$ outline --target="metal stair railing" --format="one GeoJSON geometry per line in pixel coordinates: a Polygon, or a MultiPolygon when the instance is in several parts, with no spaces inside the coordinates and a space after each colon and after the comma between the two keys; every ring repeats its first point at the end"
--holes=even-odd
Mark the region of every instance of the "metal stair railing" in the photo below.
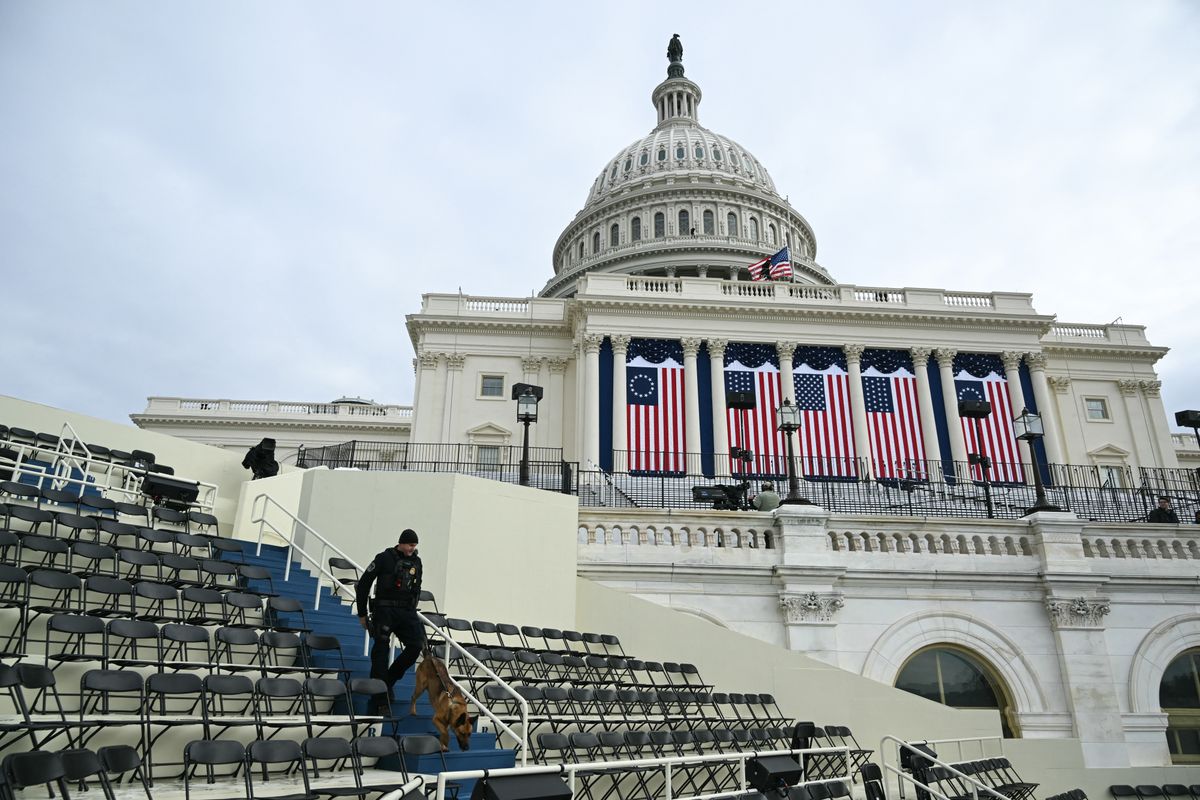
{"type": "MultiPolygon", "coordinates": [[[[353,595],[340,583],[327,567],[326,555],[331,551],[352,564],[359,573],[363,573],[362,567],[334,544],[267,494],[262,492],[253,500],[251,522],[259,526],[255,554],[261,555],[264,534],[268,529],[286,543],[287,550],[284,571],[284,581],[289,581],[294,553],[313,566],[318,577],[313,610],[319,609],[320,598],[324,587],[320,578],[326,579],[335,594],[346,592],[353,601],[353,595]],[[321,561],[315,559],[295,542],[295,532],[299,527],[322,544],[321,561]],[[272,507],[279,510],[290,522],[285,532],[267,519],[267,510],[272,507]]],[[[447,645],[477,670],[487,676],[517,701],[521,709],[521,731],[520,735],[494,713],[463,685],[450,676],[451,682],[486,716],[502,731],[518,742],[522,766],[526,765],[529,748],[528,735],[529,706],[527,701],[510,685],[453,639],[448,630],[438,627],[418,611],[418,616],[422,623],[437,630],[447,645]]],[[[364,655],[368,655],[371,644],[369,632],[364,631],[364,655]]]]}
{"type": "MultiPolygon", "coordinates": [[[[901,797],[904,797],[904,786],[906,782],[926,791],[937,800],[963,800],[963,797],[952,797],[906,773],[899,765],[901,752],[905,751],[946,770],[956,778],[970,786],[972,800],[983,798],[990,800],[1012,800],[973,777],[962,772],[952,765],[891,735],[885,735],[881,740],[879,749],[881,766],[885,775],[890,773],[897,782],[901,797]],[[890,743],[896,744],[896,764],[890,763],[888,757],[889,749],[885,746],[890,743]]],[[[937,740],[943,743],[948,742],[975,741],[975,739],[963,739],[959,740],[937,740]]],[[[982,737],[978,741],[982,741],[998,737],[982,737]]],[[[919,744],[932,744],[934,741],[923,741],[919,744]]]]}

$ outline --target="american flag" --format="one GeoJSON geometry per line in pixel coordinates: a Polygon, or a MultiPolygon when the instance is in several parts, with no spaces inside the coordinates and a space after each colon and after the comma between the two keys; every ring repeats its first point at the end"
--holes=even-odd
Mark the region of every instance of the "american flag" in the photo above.
{"type": "Polygon", "coordinates": [[[626,375],[626,397],[628,469],[632,472],[681,473],[685,471],[686,456],[684,378],[682,347],[678,341],[651,339],[633,339],[628,349],[626,375]]]}
{"type": "Polygon", "coordinates": [[[874,474],[878,478],[926,479],[927,475],[914,367],[910,355],[900,350],[868,349],[863,354],[863,378],[864,401],[874,474]]]}
{"type": "MultiPolygon", "coordinates": [[[[980,437],[976,437],[976,420],[964,418],[960,421],[968,452],[988,456],[992,462],[989,474],[990,480],[995,483],[1024,483],[1024,472],[1013,427],[1013,416],[1008,384],[999,356],[985,354],[958,354],[954,360],[956,396],[958,400],[982,400],[991,403],[991,414],[979,422],[980,437]]],[[[983,472],[979,465],[972,467],[972,478],[982,480],[983,472]]]]}
{"type": "Polygon", "coordinates": [[[725,357],[725,388],[727,392],[752,392],[756,398],[755,408],[751,410],[726,409],[726,422],[730,447],[748,449],[753,455],[753,460],[748,463],[730,458],[730,474],[753,476],[781,476],[786,474],[785,456],[786,452],[782,434],[777,429],[776,411],[782,400],[779,368],[774,346],[759,344],[734,344],[727,345],[725,357]]]}
{"type": "Polygon", "coordinates": [[[800,472],[807,477],[854,477],[857,473],[848,377],[842,352],[836,348],[805,347],[796,349],[794,379],[796,403],[800,409],[802,427],[797,434],[800,445],[800,472]]]}
{"type": "Polygon", "coordinates": [[[791,279],[793,275],[788,246],[785,247],[769,258],[763,258],[748,267],[752,281],[791,279]]]}

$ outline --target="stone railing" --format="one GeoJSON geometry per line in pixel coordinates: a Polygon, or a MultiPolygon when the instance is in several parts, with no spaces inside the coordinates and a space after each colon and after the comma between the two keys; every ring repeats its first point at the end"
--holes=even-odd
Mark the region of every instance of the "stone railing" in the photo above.
{"type": "Polygon", "coordinates": [[[1094,524],[1085,527],[1083,538],[1083,549],[1086,557],[1100,559],[1200,559],[1200,529],[1193,525],[1183,526],[1164,524],[1141,524],[1122,526],[1094,524]]]}
{"type": "Polygon", "coordinates": [[[477,296],[442,294],[428,294],[423,296],[421,314],[455,316],[476,316],[510,318],[520,318],[545,322],[562,322],[565,318],[565,303],[560,300],[534,298],[477,296]]]}
{"type": "Polygon", "coordinates": [[[774,521],[770,514],[759,512],[710,512],[667,511],[656,509],[609,509],[580,507],[578,541],[581,546],[592,545],[615,547],[709,548],[752,549],[769,550],[774,547],[773,537],[774,521]]]}
{"type": "Polygon", "coordinates": [[[1197,441],[1195,433],[1172,433],[1171,437],[1173,445],[1176,450],[1189,451],[1200,451],[1200,445],[1197,441]]]}
{"type": "Polygon", "coordinates": [[[1043,340],[1051,342],[1058,341],[1063,343],[1080,344],[1138,346],[1145,347],[1150,345],[1143,326],[1118,324],[1097,325],[1061,322],[1056,322],[1051,325],[1049,333],[1043,340]]]}
{"type": "Polygon", "coordinates": [[[181,414],[189,416],[215,416],[232,414],[268,417],[316,416],[325,417],[412,420],[413,406],[348,403],[311,403],[284,401],[258,401],[218,399],[160,397],[150,397],[144,415],[181,414]]]}

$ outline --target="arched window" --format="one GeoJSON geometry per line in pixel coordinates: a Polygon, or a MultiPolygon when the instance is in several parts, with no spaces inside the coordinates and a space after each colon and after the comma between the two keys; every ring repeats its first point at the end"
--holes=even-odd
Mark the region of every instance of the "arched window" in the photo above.
{"type": "Polygon", "coordinates": [[[1167,740],[1173,763],[1200,763],[1200,649],[1193,649],[1175,658],[1166,669],[1160,684],[1160,705],[1168,717],[1167,740]]]}
{"type": "Polygon", "coordinates": [[[615,179],[618,170],[618,166],[615,162],[612,166],[609,177],[610,177],[610,180],[615,179]]]}
{"type": "Polygon", "coordinates": [[[632,165],[632,157],[627,157],[626,162],[625,160],[623,171],[627,172],[631,169],[632,165]]]}
{"type": "Polygon", "coordinates": [[[687,235],[690,231],[690,213],[686,210],[680,210],[678,213],[678,235],[687,235]]]}
{"type": "Polygon", "coordinates": [[[617,247],[619,244],[619,225],[615,223],[610,226],[610,235],[609,239],[610,243],[610,247],[617,247]]]}
{"type": "Polygon", "coordinates": [[[736,152],[731,150],[730,153],[730,158],[731,162],[735,167],[739,166],[739,160],[738,156],[736,152]]]}
{"type": "Polygon", "coordinates": [[[722,162],[722,154],[719,148],[714,147],[712,153],[713,151],[713,157],[714,161],[718,162],[722,162]]]}
{"type": "Polygon", "coordinates": [[[710,235],[714,234],[714,213],[710,210],[705,210],[702,215],[703,223],[703,234],[710,235]]]}
{"type": "Polygon", "coordinates": [[[703,160],[705,156],[705,152],[704,148],[701,144],[697,144],[694,149],[694,155],[697,160],[703,160]]]}
{"type": "Polygon", "coordinates": [[[675,157],[680,160],[684,159],[686,156],[686,150],[684,145],[681,143],[677,145],[675,153],[675,157]]]}
{"type": "Polygon", "coordinates": [[[600,251],[600,235],[599,231],[595,231],[593,235],[592,240],[592,253],[595,254],[600,251]]]}
{"type": "Polygon", "coordinates": [[[661,238],[665,236],[665,216],[661,211],[654,214],[654,234],[655,238],[661,238]]]}
{"type": "Polygon", "coordinates": [[[582,260],[584,253],[585,244],[581,239],[578,244],[578,259],[582,260]]]}
{"type": "Polygon", "coordinates": [[[777,243],[777,233],[774,224],[768,224],[768,242],[773,245],[777,243]]]}
{"type": "Polygon", "coordinates": [[[657,160],[660,162],[667,160],[667,151],[665,147],[660,147],[657,154],[657,160]]]}
{"type": "Polygon", "coordinates": [[[985,662],[966,650],[946,645],[936,645],[919,651],[910,658],[901,669],[895,684],[897,688],[954,708],[994,708],[1000,711],[1003,736],[1014,739],[1017,728],[1007,689],[999,677],[985,662]]]}
{"type": "Polygon", "coordinates": [[[642,151],[639,160],[639,165],[644,166],[648,164],[649,159],[649,155],[647,151],[642,151]]]}
{"type": "Polygon", "coordinates": [[[641,224],[640,217],[633,217],[630,224],[631,238],[632,241],[640,241],[642,237],[641,224]]]}
{"type": "Polygon", "coordinates": [[[739,235],[738,224],[738,219],[735,213],[730,212],[727,217],[727,235],[735,237],[739,235]]]}
{"type": "Polygon", "coordinates": [[[751,240],[758,241],[759,239],[759,225],[756,217],[751,217],[749,220],[749,236],[751,240]]]}

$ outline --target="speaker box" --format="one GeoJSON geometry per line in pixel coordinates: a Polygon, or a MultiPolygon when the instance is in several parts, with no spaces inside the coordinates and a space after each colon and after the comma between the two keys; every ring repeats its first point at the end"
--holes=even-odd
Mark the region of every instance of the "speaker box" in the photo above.
{"type": "Polygon", "coordinates": [[[756,408],[755,396],[754,392],[740,392],[730,391],[726,393],[726,402],[727,408],[743,410],[752,410],[756,408]]]}
{"type": "Polygon", "coordinates": [[[1185,410],[1176,412],[1175,417],[1176,424],[1181,427],[1190,428],[1200,428],[1200,411],[1196,410],[1185,410]]]}
{"type": "Polygon", "coordinates": [[[747,779],[751,786],[764,795],[778,792],[781,787],[794,785],[803,779],[803,768],[793,757],[784,755],[773,755],[754,758],[747,762],[747,779]]]}
{"type": "Polygon", "coordinates": [[[186,481],[151,472],[146,474],[142,484],[142,493],[157,500],[165,500],[182,505],[194,503],[198,495],[198,483],[186,481]]]}
{"type": "Polygon", "coordinates": [[[961,417],[982,419],[990,415],[991,411],[991,405],[988,401],[966,400],[960,400],[958,404],[958,410],[961,417]]]}
{"type": "Polygon", "coordinates": [[[557,774],[545,773],[541,774],[486,777],[478,780],[471,795],[471,800],[569,800],[572,796],[570,788],[557,774]]]}

